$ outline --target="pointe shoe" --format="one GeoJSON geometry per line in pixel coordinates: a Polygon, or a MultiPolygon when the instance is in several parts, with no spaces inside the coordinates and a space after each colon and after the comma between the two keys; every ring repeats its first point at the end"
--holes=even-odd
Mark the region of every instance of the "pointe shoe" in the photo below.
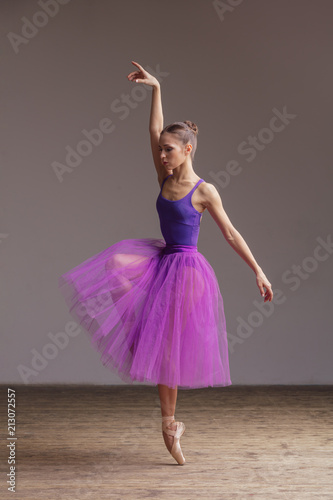
{"type": "Polygon", "coordinates": [[[175,422],[174,416],[168,416],[162,417],[162,429],[166,434],[174,436],[174,438],[171,450],[169,450],[170,453],[181,466],[186,462],[182,452],[180,445],[180,437],[184,434],[185,430],[185,424],[182,422],[175,422]],[[174,423],[177,424],[176,430],[168,429],[169,424],[170,425],[174,423]]]}

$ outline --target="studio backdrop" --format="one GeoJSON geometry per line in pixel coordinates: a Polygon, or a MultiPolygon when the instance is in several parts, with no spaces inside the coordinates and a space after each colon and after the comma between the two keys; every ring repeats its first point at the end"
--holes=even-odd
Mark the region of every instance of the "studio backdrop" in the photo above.
{"type": "Polygon", "coordinates": [[[206,209],[202,218],[198,249],[214,268],[224,301],[232,384],[333,384],[332,331],[333,238],[332,233],[332,28],[333,4],[328,0],[283,0],[215,1],[197,0],[141,1],[81,0],[2,0],[0,8],[2,65],[0,246],[1,262],[1,383],[49,384],[54,383],[122,384],[118,376],[103,366],[84,329],[75,324],[58,289],[58,276],[118,241],[127,238],[161,237],[155,203],[160,189],[150,148],[149,127],[151,88],[128,81],[127,74],[136,69],[130,62],[134,59],[160,80],[165,124],[189,119],[199,126],[198,145],[193,167],[197,175],[216,186],[229,218],[245,240],[273,286],[274,302],[263,304],[253,272],[231,247],[206,209]]]}

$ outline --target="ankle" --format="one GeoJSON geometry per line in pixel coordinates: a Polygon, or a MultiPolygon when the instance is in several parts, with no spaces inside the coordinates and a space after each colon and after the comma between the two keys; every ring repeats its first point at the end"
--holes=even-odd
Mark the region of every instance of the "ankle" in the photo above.
{"type": "Polygon", "coordinates": [[[162,416],[162,429],[165,433],[166,429],[172,430],[172,424],[175,422],[174,415],[171,415],[167,416],[162,416]]]}
{"type": "Polygon", "coordinates": [[[175,421],[174,416],[175,415],[170,415],[168,416],[162,416],[162,424],[166,426],[170,425],[171,423],[175,421]]]}

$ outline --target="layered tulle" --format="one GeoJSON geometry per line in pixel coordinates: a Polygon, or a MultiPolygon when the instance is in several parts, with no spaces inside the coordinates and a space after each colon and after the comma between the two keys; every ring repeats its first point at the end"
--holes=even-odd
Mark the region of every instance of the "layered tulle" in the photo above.
{"type": "Polygon", "coordinates": [[[164,239],[143,238],[122,240],[82,263],[59,278],[59,285],[71,314],[90,335],[93,347],[100,352],[102,364],[113,370],[125,382],[141,381],[149,385],[164,384],[170,387],[177,386],[181,389],[199,388],[211,386],[226,386],[231,384],[229,366],[226,324],[222,297],[213,268],[196,247],[176,245],[166,245],[164,239]]]}

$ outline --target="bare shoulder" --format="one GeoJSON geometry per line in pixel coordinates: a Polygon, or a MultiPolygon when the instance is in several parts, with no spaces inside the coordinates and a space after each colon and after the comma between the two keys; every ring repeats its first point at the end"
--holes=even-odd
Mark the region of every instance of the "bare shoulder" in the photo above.
{"type": "Polygon", "coordinates": [[[201,203],[207,208],[222,200],[221,199],[220,195],[214,184],[205,181],[205,182],[200,183],[198,191],[199,191],[201,200],[201,203]]]}

